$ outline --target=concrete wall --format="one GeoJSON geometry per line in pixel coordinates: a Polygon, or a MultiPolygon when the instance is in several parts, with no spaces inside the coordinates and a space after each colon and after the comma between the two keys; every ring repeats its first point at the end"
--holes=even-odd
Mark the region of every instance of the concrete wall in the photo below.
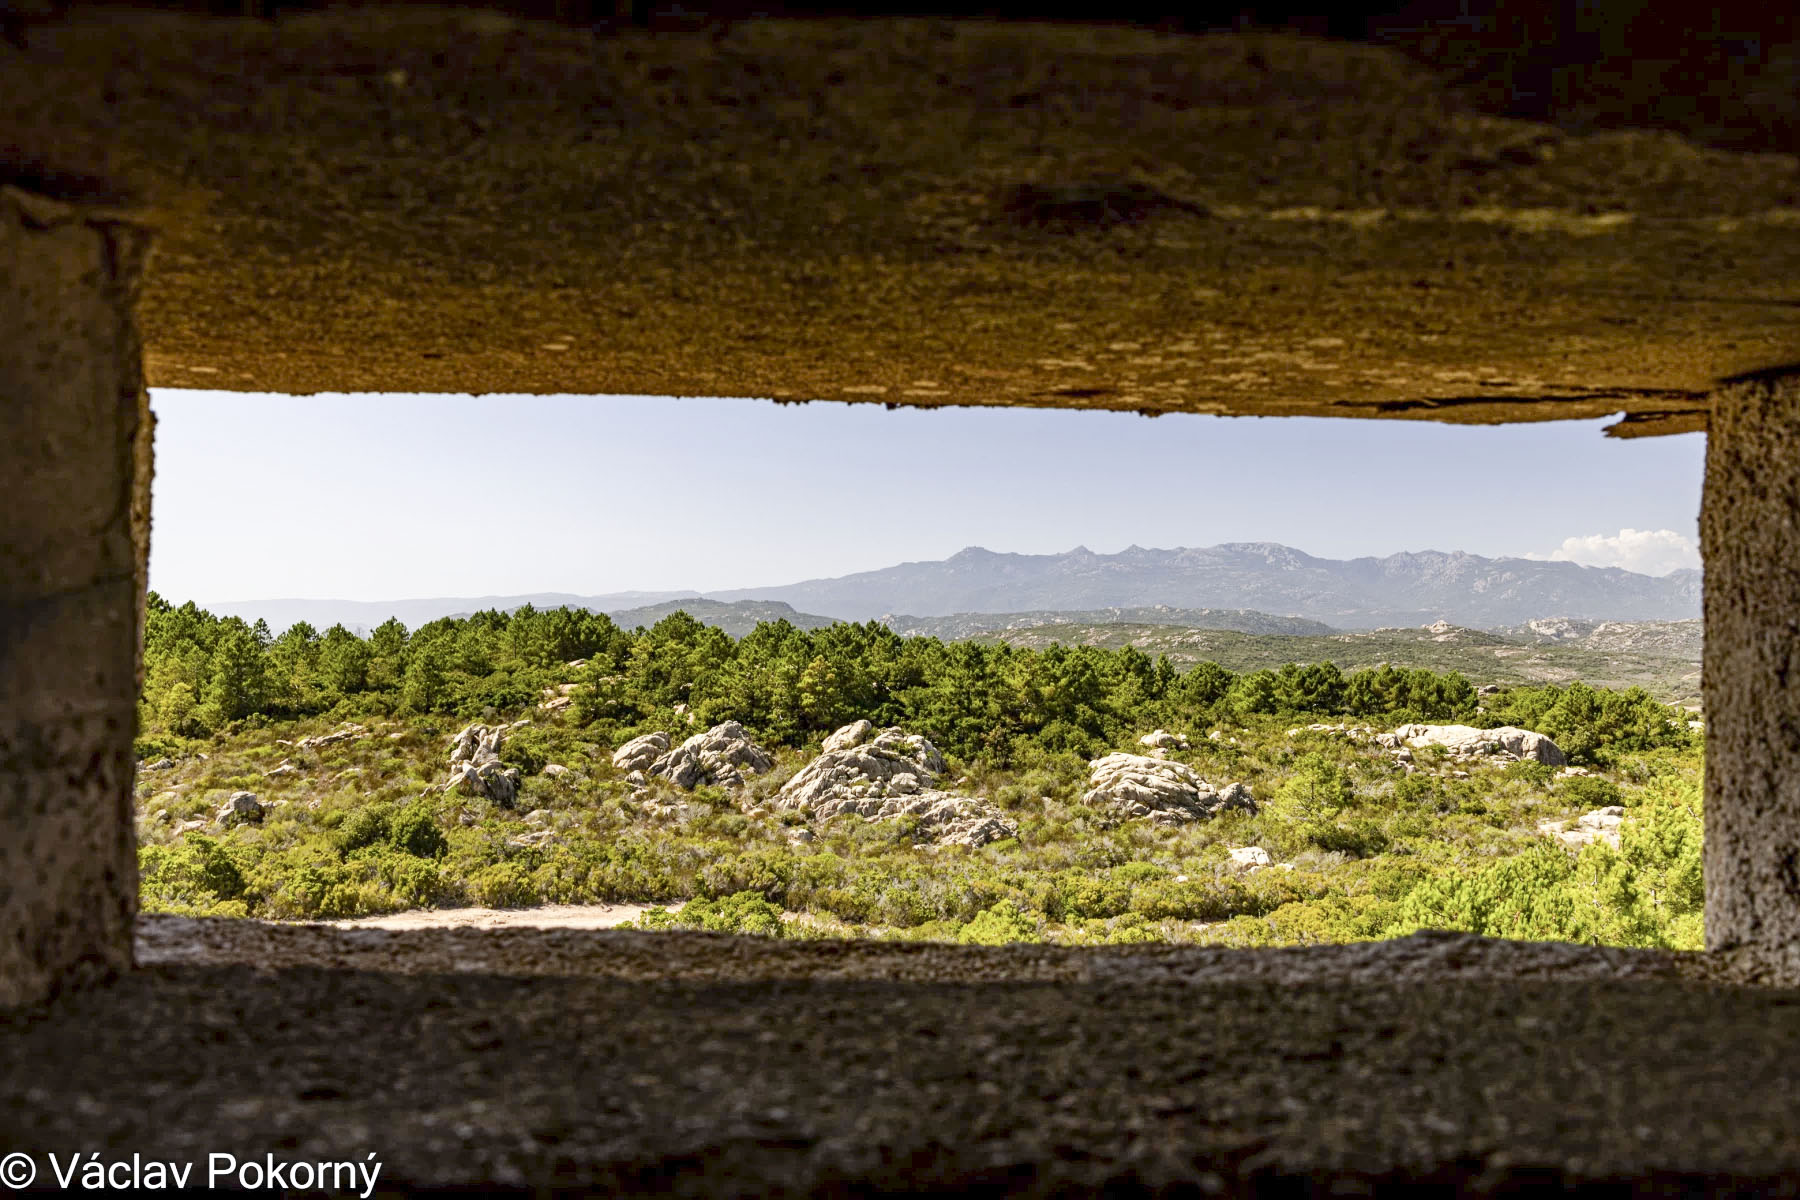
{"type": "Polygon", "coordinates": [[[1736,385],[1718,393],[1710,420],[1701,529],[1705,576],[1704,698],[1707,727],[1705,843],[1706,930],[1709,949],[1749,946],[1771,949],[1800,945],[1800,377],[1736,385]]]}
{"type": "Polygon", "coordinates": [[[149,421],[132,310],[148,237],[140,227],[0,186],[0,538],[0,1007],[39,1001],[67,982],[129,967],[137,882],[131,801],[133,732],[148,540],[149,421]]]}

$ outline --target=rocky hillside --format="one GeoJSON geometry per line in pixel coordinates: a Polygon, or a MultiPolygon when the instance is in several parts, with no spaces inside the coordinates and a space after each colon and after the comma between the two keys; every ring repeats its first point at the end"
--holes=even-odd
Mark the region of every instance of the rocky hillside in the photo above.
{"type": "Polygon", "coordinates": [[[1616,621],[1680,621],[1699,617],[1701,572],[1686,569],[1661,577],[1567,563],[1431,551],[1344,560],[1324,559],[1274,543],[1231,543],[1205,548],[1147,549],[1135,546],[1108,556],[1082,548],[1054,555],[1007,554],[970,547],[943,561],[905,563],[875,571],[774,587],[712,593],[716,600],[782,600],[804,610],[857,621],[899,612],[937,618],[953,614],[1085,610],[1162,605],[1174,608],[1245,609],[1296,616],[1343,628],[1421,625],[1440,620],[1475,628],[1514,626],[1549,616],[1616,621]]]}

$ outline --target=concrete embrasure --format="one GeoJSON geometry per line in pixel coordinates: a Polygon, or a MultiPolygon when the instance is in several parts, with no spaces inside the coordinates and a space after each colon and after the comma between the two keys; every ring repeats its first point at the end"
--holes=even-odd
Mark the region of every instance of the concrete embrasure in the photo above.
{"type": "Polygon", "coordinates": [[[1478,1193],[1547,1185],[1684,1189],[1727,1183],[1754,1194],[1790,1194],[1800,1173],[1800,1099],[1787,1078],[1800,1047],[1799,992],[1704,982],[1717,958],[1429,935],[1383,944],[1264,952],[775,942],[718,935],[553,931],[356,931],[152,917],[140,926],[148,967],[40,1010],[0,1018],[0,1155],[76,1147],[204,1161],[207,1153],[334,1161],[377,1153],[384,1187],[398,1192],[484,1182],[498,1190],[589,1189],[694,1196],[904,1190],[1052,1193],[1181,1188],[1228,1194],[1289,1193],[1296,1182],[1406,1191],[1422,1182],[1478,1193]]]}
{"type": "Polygon", "coordinates": [[[128,967],[138,878],[131,814],[132,747],[148,527],[148,428],[131,307],[147,238],[128,222],[0,186],[0,467],[7,484],[0,508],[0,1005],[37,999],[70,978],[128,967]]]}
{"type": "Polygon", "coordinates": [[[1716,380],[1800,358],[1800,327],[1791,319],[1800,250],[1793,156],[1704,149],[1672,133],[1572,130],[1471,114],[1442,79],[1396,50],[1269,34],[1167,37],[1145,30],[996,22],[736,22],[712,32],[595,38],[583,31],[415,4],[230,22],[114,11],[37,28],[0,89],[0,142],[135,189],[160,211],[162,237],[141,313],[152,385],[246,390],[736,395],[917,405],[984,404],[1239,414],[1396,416],[1479,422],[1630,415],[1625,431],[1699,427],[1716,380]]]}
{"type": "Polygon", "coordinates": [[[1716,396],[1708,442],[1701,534],[1704,565],[1704,692],[1707,745],[1704,861],[1708,947],[1800,948],[1800,376],[1728,386],[1716,396]]]}

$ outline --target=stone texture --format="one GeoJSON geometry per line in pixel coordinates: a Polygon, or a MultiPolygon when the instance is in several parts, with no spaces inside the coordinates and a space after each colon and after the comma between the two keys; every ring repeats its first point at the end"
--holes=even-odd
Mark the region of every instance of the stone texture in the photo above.
{"type": "Polygon", "coordinates": [[[294,743],[294,748],[301,750],[312,750],[355,740],[360,740],[369,736],[367,730],[361,725],[347,722],[344,726],[329,733],[303,738],[294,743]]]}
{"type": "Polygon", "coordinates": [[[245,824],[261,824],[265,814],[265,807],[254,793],[246,791],[238,791],[229,796],[219,810],[215,819],[222,828],[230,828],[245,824]]]}
{"type": "Polygon", "coordinates": [[[876,731],[869,721],[860,720],[837,730],[825,740],[822,753],[786,782],[774,801],[777,808],[792,810],[813,810],[822,805],[858,796],[909,795],[934,786],[947,767],[941,752],[921,734],[907,734],[896,726],[876,731]]]}
{"type": "Polygon", "coordinates": [[[650,774],[667,778],[677,786],[689,790],[704,784],[730,788],[741,787],[744,782],[743,772],[760,773],[772,768],[775,760],[767,751],[751,740],[746,730],[737,721],[727,721],[691,737],[659,757],[647,768],[650,774]]]}
{"type": "Polygon", "coordinates": [[[1620,830],[1625,814],[1624,807],[1615,805],[1594,810],[1571,820],[1540,820],[1537,825],[1538,831],[1576,850],[1595,842],[1603,842],[1615,849],[1620,847],[1620,830]]]}
{"type": "Polygon", "coordinates": [[[66,981],[108,973],[129,966],[137,878],[131,796],[132,748],[148,525],[149,420],[140,378],[132,306],[147,235],[123,221],[0,186],[0,476],[6,480],[0,510],[0,1008],[39,999],[66,981]]]}
{"type": "Polygon", "coordinates": [[[484,797],[503,808],[512,808],[522,777],[518,769],[505,766],[497,757],[507,732],[529,722],[517,722],[510,726],[469,725],[451,738],[450,775],[437,789],[445,792],[454,789],[469,797],[484,797]]]}
{"type": "Polygon", "coordinates": [[[1255,805],[1246,786],[1236,782],[1219,791],[1186,765],[1148,756],[1115,753],[1090,762],[1090,787],[1082,799],[1085,804],[1110,811],[1130,819],[1147,819],[1156,824],[1173,825],[1209,818],[1223,808],[1233,808],[1254,813],[1255,805]]]}
{"type": "Polygon", "coordinates": [[[656,731],[629,740],[617,748],[612,757],[613,766],[620,771],[631,772],[646,769],[668,750],[671,741],[667,733],[656,731]]]}
{"type": "Polygon", "coordinates": [[[1581,1195],[1788,1195],[1800,1170],[1800,1099],[1789,1078],[1800,1047],[1793,992],[1711,983],[1708,957],[1427,934],[1383,944],[1248,951],[1152,946],[1084,949],[797,941],[604,931],[372,930],[151,917],[142,924],[142,971],[5,1028],[0,1067],[0,1156],[76,1145],[126,1157],[152,1137],[158,1156],[203,1162],[208,1152],[338,1159],[350,1144],[378,1151],[389,1193],[444,1189],[714,1196],[910,1193],[1060,1195],[1509,1195],[1569,1188],[1581,1195]],[[160,1120],[143,1099],[176,1081],[183,1119],[160,1120]]]}
{"type": "Polygon", "coordinates": [[[124,13],[37,29],[0,90],[0,142],[145,196],[172,214],[143,310],[151,383],[256,390],[734,395],[910,404],[1023,404],[1161,412],[1394,416],[1487,421],[1632,413],[1631,429],[1701,422],[1717,379],[1800,358],[1800,333],[1786,304],[1800,261],[1791,157],[1706,150],[1675,135],[1589,126],[1581,131],[1471,114],[1451,81],[1394,50],[1260,32],[1205,37],[997,22],[736,22],[703,32],[614,37],[420,5],[236,22],[124,13]]]}
{"type": "Polygon", "coordinates": [[[1703,691],[1707,727],[1704,860],[1707,943],[1711,949],[1740,945],[1789,946],[1800,944],[1800,379],[1747,382],[1720,393],[1709,433],[1701,521],[1705,627],[1703,691]]]}
{"type": "Polygon", "coordinates": [[[1539,733],[1509,726],[1485,729],[1462,725],[1438,725],[1411,724],[1399,726],[1389,735],[1378,735],[1373,739],[1379,744],[1397,749],[1402,745],[1416,749],[1441,745],[1455,758],[1493,758],[1516,761],[1533,761],[1559,767],[1566,763],[1566,757],[1551,739],[1539,733]]]}
{"type": "Polygon", "coordinates": [[[947,766],[942,755],[927,738],[891,727],[877,731],[868,720],[858,720],[835,731],[824,740],[822,754],[791,777],[772,802],[777,809],[806,812],[819,821],[850,814],[874,821],[909,817],[917,821],[921,831],[934,842],[977,847],[1017,835],[1017,827],[994,807],[974,797],[935,788],[947,766]]]}

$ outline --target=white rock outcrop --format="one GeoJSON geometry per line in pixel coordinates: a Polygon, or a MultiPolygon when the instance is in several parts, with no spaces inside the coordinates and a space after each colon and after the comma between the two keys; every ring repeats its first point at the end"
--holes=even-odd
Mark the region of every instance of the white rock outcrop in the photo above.
{"type": "Polygon", "coordinates": [[[267,810],[255,794],[247,791],[239,791],[231,794],[219,810],[216,817],[217,823],[223,827],[229,828],[244,824],[261,824],[267,810]]]}
{"type": "Polygon", "coordinates": [[[1604,842],[1616,850],[1620,845],[1620,830],[1624,817],[1624,807],[1615,805],[1594,810],[1575,818],[1572,824],[1566,820],[1546,820],[1538,822],[1538,832],[1555,838],[1565,845],[1578,850],[1582,847],[1597,841],[1604,842]]]}
{"type": "Polygon", "coordinates": [[[816,818],[825,820],[844,815],[856,815],[872,822],[909,817],[917,820],[921,831],[937,844],[978,847],[1017,835],[1017,827],[996,810],[977,798],[939,790],[927,790],[901,795],[850,797],[825,803],[812,810],[816,818]]]}
{"type": "Polygon", "coordinates": [[[649,774],[667,778],[679,787],[690,790],[704,784],[729,788],[743,787],[745,771],[756,775],[774,767],[774,756],[754,742],[738,721],[726,721],[690,738],[660,756],[648,767],[649,774]]]}
{"type": "Polygon", "coordinates": [[[1405,746],[1418,749],[1430,746],[1443,746],[1454,758],[1493,758],[1516,761],[1532,761],[1559,767],[1566,763],[1566,757],[1550,738],[1535,732],[1508,726],[1491,729],[1480,729],[1464,725],[1434,725],[1411,724],[1400,726],[1390,734],[1376,735],[1375,742],[1393,749],[1405,746]]]}
{"type": "Polygon", "coordinates": [[[472,724],[453,736],[449,759],[451,763],[478,762],[496,758],[506,730],[504,726],[489,727],[483,724],[472,724]]]}
{"type": "Polygon", "coordinates": [[[929,739],[891,727],[877,731],[869,720],[860,720],[836,731],[825,740],[823,752],[785,784],[772,803],[778,809],[809,812],[815,819],[828,820],[841,815],[855,815],[871,821],[912,817],[936,843],[976,846],[1017,836],[1017,828],[995,809],[976,798],[935,788],[948,765],[929,739]]]}
{"type": "Polygon", "coordinates": [[[293,746],[300,750],[309,750],[353,740],[358,740],[369,736],[364,727],[353,723],[348,723],[342,727],[330,733],[300,739],[293,746]]]}
{"type": "Polygon", "coordinates": [[[1225,809],[1256,811],[1247,786],[1236,782],[1219,791],[1187,766],[1160,758],[1120,753],[1114,753],[1090,762],[1090,785],[1082,800],[1090,806],[1107,809],[1131,819],[1147,819],[1157,824],[1173,825],[1206,819],[1225,809]]]}
{"type": "Polygon", "coordinates": [[[505,734],[523,722],[510,727],[473,724],[453,736],[450,758],[451,770],[449,778],[439,788],[440,792],[455,789],[471,797],[484,796],[501,807],[511,808],[516,798],[521,778],[518,769],[504,766],[498,756],[505,734]]]}
{"type": "Polygon", "coordinates": [[[1159,728],[1137,739],[1139,744],[1155,751],[1172,751],[1189,749],[1189,743],[1185,736],[1174,734],[1159,728]]]}
{"type": "Polygon", "coordinates": [[[614,768],[628,772],[646,769],[669,749],[670,741],[668,734],[658,731],[631,739],[617,748],[612,757],[614,768]]]}
{"type": "Polygon", "coordinates": [[[1236,867],[1252,869],[1271,866],[1273,860],[1266,850],[1256,846],[1232,848],[1229,852],[1231,864],[1236,867]]]}
{"type": "Polygon", "coordinates": [[[825,740],[823,753],[788,780],[774,801],[777,807],[790,810],[816,809],[819,805],[854,796],[910,795],[933,787],[948,766],[937,748],[921,735],[904,733],[896,727],[876,731],[866,719],[841,728],[825,740]]]}
{"type": "Polygon", "coordinates": [[[564,683],[564,684],[548,686],[543,689],[539,707],[548,712],[559,712],[571,706],[573,702],[573,697],[580,685],[576,683],[564,683]]]}

